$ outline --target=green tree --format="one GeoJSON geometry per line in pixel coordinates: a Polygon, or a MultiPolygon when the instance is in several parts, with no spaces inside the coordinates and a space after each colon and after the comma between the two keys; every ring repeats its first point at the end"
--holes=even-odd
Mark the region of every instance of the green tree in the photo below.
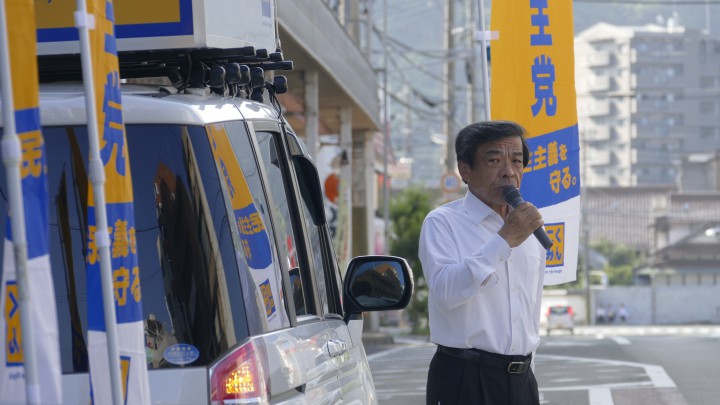
{"type": "MultiPolygon", "coordinates": [[[[604,256],[608,261],[604,268],[591,267],[589,270],[603,270],[607,276],[609,285],[630,285],[634,284],[633,269],[641,263],[641,258],[630,248],[621,244],[615,244],[606,240],[592,241],[590,245],[591,250],[604,256]]],[[[583,269],[585,259],[585,255],[581,248],[578,256],[577,273],[576,281],[557,285],[543,287],[546,289],[556,289],[581,290],[585,288],[583,269]]],[[[599,284],[600,278],[591,275],[591,285],[599,284]]]]}
{"type": "Polygon", "coordinates": [[[596,242],[592,243],[592,248],[603,255],[608,259],[608,264],[604,269],[608,277],[608,285],[633,285],[633,268],[640,264],[641,259],[636,252],[629,247],[621,244],[616,244],[606,240],[601,240],[596,242]]]}
{"type": "Polygon", "coordinates": [[[408,308],[408,313],[413,326],[413,333],[427,332],[421,329],[422,320],[428,318],[427,299],[427,290],[422,267],[418,254],[420,231],[425,217],[434,207],[435,195],[424,189],[411,187],[398,194],[391,200],[390,207],[391,230],[390,245],[391,254],[405,258],[413,271],[415,282],[415,292],[408,308]]]}

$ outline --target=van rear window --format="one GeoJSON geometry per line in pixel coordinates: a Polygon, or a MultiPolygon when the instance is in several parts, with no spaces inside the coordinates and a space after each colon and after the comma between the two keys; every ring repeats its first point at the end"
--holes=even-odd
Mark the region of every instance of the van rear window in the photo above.
{"type": "MultiPolygon", "coordinates": [[[[223,194],[205,128],[198,126],[160,125],[126,125],[135,204],[134,209],[144,317],[147,362],[149,368],[208,365],[249,334],[241,285],[239,267],[245,264],[236,260],[223,194]],[[187,348],[188,344],[198,351],[188,350],[198,357],[187,365],[187,359],[164,354],[168,348],[187,348]]],[[[85,267],[87,227],[87,131],[84,126],[43,128],[47,151],[49,194],[50,252],[58,312],[62,368],[64,373],[85,372],[88,367],[86,344],[87,328],[87,301],[85,267]]],[[[0,229],[6,228],[7,192],[4,168],[0,165],[1,208],[0,229]]],[[[0,248],[0,264],[3,253],[0,248]]]]}

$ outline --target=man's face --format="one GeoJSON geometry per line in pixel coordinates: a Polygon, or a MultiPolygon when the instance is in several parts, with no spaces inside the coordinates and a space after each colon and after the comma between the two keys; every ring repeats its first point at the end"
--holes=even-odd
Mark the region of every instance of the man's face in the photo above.
{"type": "Polygon", "coordinates": [[[498,213],[504,214],[507,204],[504,199],[502,191],[504,187],[511,185],[519,188],[523,174],[523,152],[521,137],[513,136],[490,142],[482,145],[476,150],[474,168],[461,161],[458,166],[461,177],[467,182],[469,190],[477,197],[498,213]]]}

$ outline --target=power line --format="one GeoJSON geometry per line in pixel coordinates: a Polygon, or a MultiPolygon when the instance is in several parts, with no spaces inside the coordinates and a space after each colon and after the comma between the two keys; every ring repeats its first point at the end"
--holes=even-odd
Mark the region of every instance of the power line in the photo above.
{"type": "Polygon", "coordinates": [[[644,5],[660,5],[683,6],[693,6],[710,4],[715,5],[720,4],[720,0],[690,0],[684,1],[662,0],[573,0],[573,3],[590,3],[613,4],[621,4],[644,5]]]}

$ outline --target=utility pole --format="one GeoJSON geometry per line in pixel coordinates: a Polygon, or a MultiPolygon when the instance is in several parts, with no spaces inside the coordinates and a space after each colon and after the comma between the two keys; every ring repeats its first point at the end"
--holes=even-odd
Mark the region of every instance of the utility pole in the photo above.
{"type": "MultiPolygon", "coordinates": [[[[587,202],[585,201],[581,203],[583,234],[583,246],[584,254],[582,270],[585,280],[584,287],[584,291],[586,303],[586,313],[587,325],[595,325],[593,314],[590,283],[589,266],[590,249],[589,246],[589,223],[587,208],[587,202]]],[[[588,199],[586,194],[584,200],[588,199]]]]}
{"type": "Polygon", "coordinates": [[[410,137],[412,133],[412,125],[410,105],[411,105],[411,89],[407,85],[403,87],[403,92],[402,92],[405,105],[403,121],[404,123],[402,130],[402,137],[403,157],[410,157],[411,147],[410,137]]]}
{"type": "Polygon", "coordinates": [[[490,40],[485,24],[485,19],[484,4],[483,0],[478,0],[479,14],[479,26],[481,35],[480,48],[482,53],[481,62],[483,86],[485,120],[491,120],[491,106],[489,82],[490,78],[489,75],[487,51],[487,40],[490,40]]]}
{"type": "Polygon", "coordinates": [[[454,141],[455,131],[454,127],[455,109],[455,104],[454,99],[455,91],[454,87],[455,83],[454,44],[454,40],[453,33],[455,0],[446,0],[444,12],[444,26],[445,30],[444,43],[444,48],[446,55],[446,62],[444,67],[443,98],[445,109],[443,131],[447,138],[445,165],[446,173],[454,172],[456,167],[454,141]]]}
{"type": "Polygon", "coordinates": [[[390,131],[389,114],[388,79],[388,43],[387,39],[388,29],[388,21],[387,4],[388,0],[383,0],[383,33],[382,37],[383,45],[383,71],[384,69],[383,78],[383,136],[383,206],[384,228],[384,253],[389,255],[389,230],[390,226],[389,209],[389,196],[390,198],[389,185],[388,160],[389,156],[390,131]]]}
{"type": "Polygon", "coordinates": [[[476,16],[475,7],[475,1],[470,1],[465,2],[466,6],[465,14],[466,20],[466,35],[468,52],[466,68],[467,78],[466,89],[467,124],[473,123],[477,121],[475,110],[476,100],[476,85],[477,79],[475,65],[476,67],[476,60],[477,50],[475,44],[475,33],[477,32],[475,24],[476,16]]]}
{"type": "Polygon", "coordinates": [[[365,54],[367,59],[372,61],[372,42],[374,25],[373,16],[373,0],[364,0],[365,6],[365,54]]]}

